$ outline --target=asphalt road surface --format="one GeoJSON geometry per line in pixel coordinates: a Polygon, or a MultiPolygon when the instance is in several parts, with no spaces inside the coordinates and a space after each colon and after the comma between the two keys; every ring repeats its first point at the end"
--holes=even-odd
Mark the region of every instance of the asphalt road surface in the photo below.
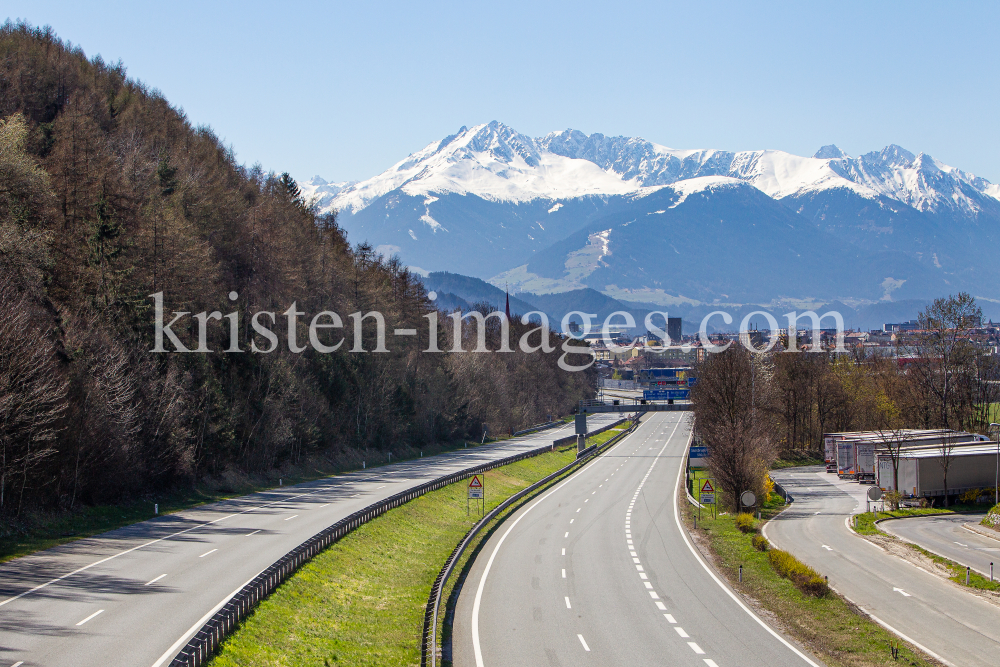
{"type": "MultiPolygon", "coordinates": [[[[443,475],[535,448],[572,434],[571,425],[497,443],[343,475],[221,502],[158,518],[35,554],[0,565],[0,667],[92,667],[114,665],[146,667],[166,665],[210,616],[249,581],[288,551],[336,521],[374,502],[443,475]]],[[[617,415],[591,416],[587,423],[592,431],[621,417],[617,415]]]]}
{"type": "Polygon", "coordinates": [[[764,534],[777,547],[789,551],[822,574],[829,576],[830,585],[894,632],[943,662],[956,667],[995,666],[1000,652],[1000,608],[894,555],[853,533],[847,525],[851,515],[864,510],[867,486],[841,480],[818,467],[775,470],[772,475],[794,498],[793,505],[764,526],[764,534]]]}
{"type": "Polygon", "coordinates": [[[995,538],[985,536],[967,528],[965,524],[971,524],[984,531],[989,529],[978,525],[986,514],[943,515],[883,521],[879,525],[882,530],[909,542],[916,544],[932,552],[968,567],[986,577],[990,576],[991,564],[995,564],[994,576],[1000,576],[1000,531],[995,538]]]}
{"type": "Polygon", "coordinates": [[[761,667],[817,665],[757,618],[696,554],[679,519],[676,501],[690,433],[690,413],[652,413],[621,443],[508,518],[482,549],[465,581],[456,607],[452,654],[455,667],[531,667],[544,665],[761,667]]]}

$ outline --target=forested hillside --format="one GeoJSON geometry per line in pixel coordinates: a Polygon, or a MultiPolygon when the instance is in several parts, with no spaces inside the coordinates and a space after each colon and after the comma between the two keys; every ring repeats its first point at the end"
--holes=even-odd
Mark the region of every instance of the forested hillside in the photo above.
{"type": "MultiPolygon", "coordinates": [[[[426,329],[424,316],[433,309],[420,282],[395,259],[378,257],[369,245],[351,245],[332,214],[317,216],[289,177],[241,165],[208,127],[195,127],[158,92],[128,78],[123,66],[92,59],[46,30],[8,23],[0,31],[0,514],[11,518],[33,507],[64,507],[115,500],[237,471],[261,473],[318,459],[361,462],[353,453],[373,449],[404,454],[424,446],[480,436],[485,422],[494,433],[540,421],[549,413],[564,413],[594,385],[590,373],[566,373],[556,368],[557,354],[424,354],[428,336],[393,342],[390,354],[350,353],[346,344],[336,354],[290,353],[283,345],[271,354],[221,353],[228,343],[224,323],[208,328],[212,354],[153,354],[152,293],[163,292],[168,311],[238,311],[245,316],[259,311],[284,312],[294,301],[302,312],[382,311],[389,325],[426,329]]],[[[442,320],[442,350],[444,345],[451,320],[442,320]]]]}

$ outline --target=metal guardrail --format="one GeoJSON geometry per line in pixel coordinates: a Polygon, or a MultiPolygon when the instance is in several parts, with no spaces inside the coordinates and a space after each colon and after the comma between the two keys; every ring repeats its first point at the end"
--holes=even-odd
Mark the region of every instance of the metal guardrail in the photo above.
{"type": "Polygon", "coordinates": [[[202,626],[170,663],[170,667],[199,667],[205,664],[218,649],[226,637],[233,633],[240,623],[248,617],[255,607],[308,561],[325,549],[357,528],[388,511],[420,496],[474,475],[551,451],[555,444],[545,446],[452,473],[396,494],[364,508],[340,520],[302,543],[255,577],[238,592],[202,626]]]}
{"type": "Polygon", "coordinates": [[[529,427],[529,428],[513,433],[511,437],[516,437],[537,432],[558,426],[564,425],[568,422],[558,421],[553,421],[545,423],[529,427]]]}
{"type": "MultiPolygon", "coordinates": [[[[604,450],[614,445],[633,431],[638,423],[636,419],[629,428],[601,445],[592,446],[581,452],[573,462],[511,496],[487,514],[469,530],[451,554],[432,586],[425,612],[424,626],[421,647],[421,667],[437,667],[437,622],[443,590],[457,563],[471,542],[483,528],[501,513],[515,503],[538,490],[604,450]]],[[[614,423],[588,435],[595,435],[621,424],[625,419],[614,423]]],[[[576,435],[568,440],[575,441],[576,435]]],[[[554,446],[561,441],[554,441],[554,446]]]]}

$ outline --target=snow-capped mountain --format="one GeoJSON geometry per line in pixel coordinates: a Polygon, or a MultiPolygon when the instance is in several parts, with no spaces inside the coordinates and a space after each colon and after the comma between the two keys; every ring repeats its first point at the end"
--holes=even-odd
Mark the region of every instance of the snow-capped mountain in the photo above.
{"type": "Polygon", "coordinates": [[[951,207],[971,213],[979,211],[983,197],[1000,200],[1000,186],[942,163],[924,154],[917,156],[896,145],[852,159],[833,145],[823,147],[812,157],[802,157],[775,150],[732,152],[713,150],[674,150],[640,138],[614,137],[568,130],[532,139],[497,121],[470,128],[462,127],[458,133],[431,144],[377,176],[357,184],[342,184],[331,203],[340,210],[356,213],[373,200],[398,188],[410,195],[471,194],[490,199],[521,202],[538,198],[557,199],[588,195],[619,195],[701,176],[727,176],[745,180],[775,199],[807,191],[844,187],[864,196],[888,196],[922,211],[951,207]]]}
{"type": "MultiPolygon", "coordinates": [[[[397,253],[410,265],[430,270],[451,270],[488,279],[502,273],[508,281],[519,268],[532,289],[541,290],[539,280],[528,276],[540,253],[563,247],[562,277],[548,270],[549,292],[584,284],[606,292],[616,282],[603,271],[591,272],[583,283],[578,265],[602,243],[608,254],[615,253],[613,241],[577,236],[603,218],[615,218],[620,224],[646,206],[642,201],[665,189],[656,199],[669,202],[673,224],[682,224],[692,196],[707,197],[731,213],[724,202],[751,201],[739,184],[751,186],[779,206],[766,208],[772,216],[785,209],[831,239],[857,246],[860,253],[894,253],[897,274],[910,261],[914,278],[873,275],[865,297],[892,298],[893,288],[885,291],[882,284],[911,283],[906,287],[979,284],[989,269],[975,270],[987,245],[1000,240],[1000,187],[922,154],[915,155],[895,145],[854,158],[830,144],[809,158],[778,151],[675,150],[640,138],[614,137],[568,130],[534,139],[496,121],[461,130],[420,150],[371,179],[351,184],[329,184],[317,177],[301,186],[307,196],[316,197],[321,210],[338,210],[340,222],[356,240],[366,239],[385,253],[397,253]],[[571,239],[578,239],[583,245],[566,248],[571,239]]],[[[663,291],[665,300],[681,297],[661,277],[650,275],[646,289],[663,291]]],[[[700,290],[697,300],[727,293],[700,290]]],[[[830,292],[838,298],[853,298],[851,294],[830,292]]]]}
{"type": "Polygon", "coordinates": [[[327,211],[335,209],[334,201],[337,195],[341,193],[344,189],[355,184],[355,181],[335,183],[328,182],[317,175],[308,180],[299,184],[300,189],[303,197],[306,201],[313,202],[322,210],[327,211]]]}

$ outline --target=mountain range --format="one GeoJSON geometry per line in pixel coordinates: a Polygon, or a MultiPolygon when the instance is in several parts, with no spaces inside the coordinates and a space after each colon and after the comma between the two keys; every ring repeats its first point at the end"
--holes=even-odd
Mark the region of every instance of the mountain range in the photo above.
{"type": "Polygon", "coordinates": [[[569,130],[534,139],[496,121],[461,130],[411,155],[373,178],[355,183],[329,183],[318,177],[301,184],[303,193],[325,211],[333,209],[353,240],[366,240],[384,254],[396,254],[417,272],[452,271],[539,296],[589,288],[623,301],[659,306],[786,303],[806,305],[837,301],[853,306],[910,299],[922,300],[964,290],[988,302],[1000,299],[1000,273],[990,252],[1000,238],[1000,186],[924,155],[894,145],[853,158],[831,144],[807,158],[780,151],[675,150],[638,138],[612,137],[569,130]]]}

